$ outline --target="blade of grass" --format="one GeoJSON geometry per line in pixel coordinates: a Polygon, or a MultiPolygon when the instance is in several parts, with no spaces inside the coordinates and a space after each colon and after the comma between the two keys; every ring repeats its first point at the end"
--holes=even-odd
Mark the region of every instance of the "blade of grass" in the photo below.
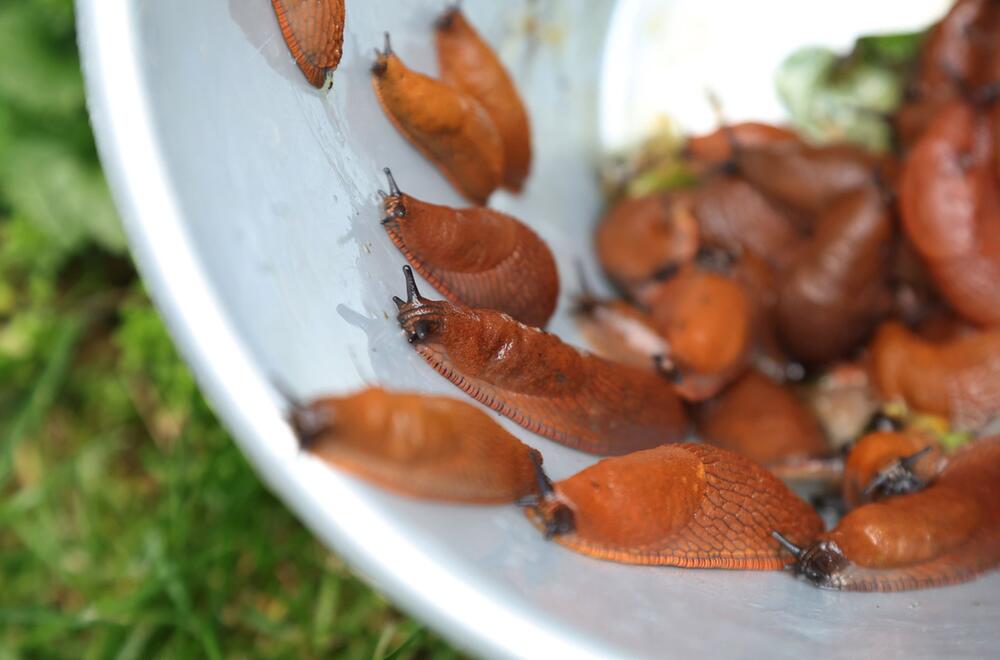
{"type": "Polygon", "coordinates": [[[15,417],[11,426],[0,442],[0,490],[4,487],[10,478],[12,470],[14,451],[18,444],[39,426],[44,417],[55,401],[61,385],[64,381],[77,344],[86,325],[84,316],[68,316],[62,320],[50,351],[48,359],[22,407],[15,417]]]}
{"type": "Polygon", "coordinates": [[[399,660],[404,652],[419,641],[427,630],[423,627],[419,627],[393,651],[387,655],[383,656],[380,660],[399,660]]]}

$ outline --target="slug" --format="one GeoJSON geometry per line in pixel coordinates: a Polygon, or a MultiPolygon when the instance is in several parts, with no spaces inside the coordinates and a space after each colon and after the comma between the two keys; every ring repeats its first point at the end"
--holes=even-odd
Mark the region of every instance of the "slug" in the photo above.
{"type": "Polygon", "coordinates": [[[1000,558],[1000,437],[977,441],[955,454],[933,484],[918,492],[864,505],[848,513],[835,528],[804,549],[794,542],[784,541],[787,549],[796,557],[795,572],[811,583],[822,588],[855,591],[897,591],[935,587],[967,581],[997,566],[1000,558]]]}
{"type": "Polygon", "coordinates": [[[970,103],[957,99],[942,108],[912,149],[902,172],[899,189],[900,209],[904,228],[915,247],[928,264],[931,276],[943,298],[961,315],[977,324],[992,326],[1000,324],[1000,287],[995,286],[1000,279],[1000,197],[994,165],[995,150],[994,139],[988,118],[970,103]]]}
{"type": "Polygon", "coordinates": [[[607,276],[619,287],[629,292],[652,279],[660,272],[694,259],[700,244],[698,223],[692,212],[689,197],[683,193],[663,193],[625,199],[617,203],[602,219],[596,231],[595,246],[598,259],[607,276]]]}
{"type": "Polygon", "coordinates": [[[411,344],[432,367],[472,397],[508,417],[529,430],[567,446],[595,454],[620,454],[682,439],[689,428],[684,409],[669,383],[650,372],[612,363],[565,344],[555,336],[520,323],[505,314],[492,310],[467,308],[444,301],[431,301],[419,295],[410,266],[404,266],[408,300],[394,299],[399,311],[397,319],[411,344]]]}
{"type": "MultiPolygon", "coordinates": [[[[810,218],[822,212],[836,199],[848,192],[871,182],[875,164],[873,158],[859,148],[844,144],[817,147],[794,141],[781,141],[753,147],[739,147],[734,154],[734,169],[752,185],[771,198],[810,218]]],[[[811,229],[807,222],[803,229],[811,229]]]]}
{"type": "Polygon", "coordinates": [[[723,166],[733,158],[733,144],[748,147],[752,147],[786,141],[800,141],[795,132],[787,128],[759,122],[740,122],[721,126],[710,133],[697,136],[688,136],[682,152],[686,158],[706,166],[723,166]]]}
{"type": "Polygon", "coordinates": [[[918,139],[938,112],[958,95],[956,81],[961,80],[972,80],[976,72],[978,43],[970,37],[975,27],[985,19],[990,0],[958,0],[949,11],[929,32],[921,48],[916,74],[906,91],[904,102],[894,115],[894,127],[901,146],[908,147],[918,139]]]}
{"type": "Polygon", "coordinates": [[[819,217],[815,234],[796,256],[794,262],[783,274],[778,290],[776,321],[779,338],[795,358],[807,363],[822,363],[845,355],[870,333],[880,316],[889,311],[891,298],[888,282],[888,261],[893,239],[892,221],[879,190],[871,183],[856,188],[838,198],[819,217]]]}
{"type": "Polygon", "coordinates": [[[702,568],[776,570],[790,563],[769,531],[775,525],[788,529],[789,536],[801,543],[811,543],[822,531],[822,523],[816,512],[764,468],[729,451],[701,444],[666,445],[600,461],[567,479],[553,484],[540,498],[525,509],[529,520],[549,537],[573,551],[596,558],[624,563],[702,568]]]}
{"type": "Polygon", "coordinates": [[[377,98],[386,115],[399,132],[439,169],[458,191],[474,203],[483,205],[501,182],[504,164],[503,144],[498,130],[486,111],[474,98],[446,84],[407,68],[392,50],[386,33],[385,51],[377,53],[377,59],[372,68],[372,83],[377,98]]]}
{"type": "Polygon", "coordinates": [[[882,398],[887,401],[904,401],[909,408],[947,418],[958,428],[977,428],[1000,413],[1000,330],[973,332],[939,343],[923,339],[896,322],[887,322],[881,326],[871,346],[873,379],[882,398]]]}
{"type": "Polygon", "coordinates": [[[699,413],[699,435],[705,442],[737,453],[766,466],[772,466],[800,459],[821,457],[829,452],[819,420],[795,395],[790,389],[772,380],[757,370],[749,370],[713,400],[705,403],[699,413]]]}
{"type": "Polygon", "coordinates": [[[324,87],[328,77],[337,67],[342,57],[345,21],[345,0],[272,0],[272,4],[283,37],[296,63],[310,84],[318,88],[324,87]]]}
{"type": "Polygon", "coordinates": [[[436,23],[436,46],[441,78],[446,83],[475,98],[483,107],[497,128],[503,145],[504,163],[502,185],[513,192],[520,192],[531,168],[532,153],[531,134],[528,114],[515,86],[507,71],[495,53],[470,24],[457,5],[446,10],[436,23]]]}
{"type": "Polygon", "coordinates": [[[678,394],[690,401],[700,401],[712,397],[742,372],[749,363],[754,321],[751,300],[745,287],[734,279],[722,273],[693,264],[681,268],[676,274],[648,289],[644,294],[643,302],[649,307],[651,320],[670,347],[663,364],[669,364],[668,375],[674,380],[678,394]]]}
{"type": "Polygon", "coordinates": [[[746,181],[736,176],[722,175],[709,178],[694,194],[695,199],[693,208],[703,245],[719,248],[734,254],[751,252],[775,268],[780,269],[786,266],[802,239],[793,222],[786,214],[746,181]]]}
{"type": "Polygon", "coordinates": [[[484,412],[466,403],[445,397],[391,392],[373,387],[348,396],[320,398],[305,405],[294,403],[289,418],[301,447],[329,464],[393,492],[415,498],[466,503],[506,503],[539,493],[536,465],[541,466],[542,455],[504,430],[484,412]]]}
{"type": "Polygon", "coordinates": [[[554,256],[542,239],[527,226],[509,215],[487,208],[456,209],[421,201],[401,192],[387,167],[390,192],[383,200],[385,216],[382,223],[392,241],[419,273],[448,299],[469,307],[495,309],[531,326],[544,327],[555,309],[559,291],[559,279],[554,256]]]}
{"type": "Polygon", "coordinates": [[[869,502],[891,496],[919,490],[932,481],[940,473],[942,457],[940,448],[927,437],[921,434],[891,430],[869,433],[861,437],[852,447],[845,462],[842,486],[842,495],[847,506],[852,509],[869,502]]]}

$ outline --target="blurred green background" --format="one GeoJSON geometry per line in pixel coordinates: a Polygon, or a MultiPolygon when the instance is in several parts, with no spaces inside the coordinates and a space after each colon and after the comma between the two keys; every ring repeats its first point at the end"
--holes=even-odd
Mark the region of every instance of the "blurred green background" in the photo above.
{"type": "Polygon", "coordinates": [[[75,41],[72,0],[0,0],[0,507],[0,659],[27,657],[105,658],[266,657],[453,657],[455,652],[363,585],[267,492],[201,398],[187,369],[179,360],[133,269],[101,171],[89,127],[75,41]]]}

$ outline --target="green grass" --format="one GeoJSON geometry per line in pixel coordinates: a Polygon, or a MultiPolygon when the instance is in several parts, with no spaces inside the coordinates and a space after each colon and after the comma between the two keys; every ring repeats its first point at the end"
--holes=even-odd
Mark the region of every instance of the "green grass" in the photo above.
{"type": "Polygon", "coordinates": [[[47,658],[454,657],[455,652],[353,577],[343,563],[324,549],[263,487],[200,396],[185,366],[180,362],[129,261],[96,157],[87,121],[75,47],[71,0],[6,0],[0,4],[0,270],[0,592],[0,658],[47,658]]]}

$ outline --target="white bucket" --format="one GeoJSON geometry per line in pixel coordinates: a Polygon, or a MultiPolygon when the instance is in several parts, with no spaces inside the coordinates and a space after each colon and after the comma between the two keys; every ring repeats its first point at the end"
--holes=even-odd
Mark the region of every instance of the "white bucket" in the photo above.
{"type": "MultiPolygon", "coordinates": [[[[386,186],[380,168],[390,165],[403,190],[432,202],[462,205],[454,191],[392,128],[373,99],[368,70],[386,29],[407,65],[435,73],[431,24],[446,0],[348,0],[345,53],[329,94],[310,88],[288,54],[268,0],[79,0],[80,33],[92,113],[102,155],[143,276],[206,394],[264,479],[319,536],[400,605],[478,655],[564,658],[594,656],[878,657],[995,656],[1000,646],[1000,574],[957,587],[901,594],[852,594],[819,591],[784,574],[639,567],[598,562],[546,542],[515,507],[446,506],[400,499],[337,473],[299,452],[268,380],[276,375],[302,395],[347,392],[371,383],[465,397],[424,363],[405,342],[395,322],[391,296],[403,294],[402,258],[380,227],[377,188],[386,186]]],[[[660,112],[697,131],[713,127],[705,89],[719,93],[729,118],[781,119],[772,84],[774,67],[791,49],[808,44],[848,47],[856,34],[923,27],[942,12],[947,0],[809,2],[776,0],[742,3],[719,0],[465,0],[467,15],[508,64],[529,106],[537,156],[523,196],[494,195],[493,204],[527,221],[554,247],[562,276],[563,297],[551,330],[578,341],[564,311],[576,285],[574,261],[582,258],[597,279],[589,241],[601,204],[593,166],[602,148],[625,144],[641,136],[660,112]]],[[[504,426],[542,451],[553,478],[568,476],[594,460],[524,431],[503,419],[504,426]]]]}

